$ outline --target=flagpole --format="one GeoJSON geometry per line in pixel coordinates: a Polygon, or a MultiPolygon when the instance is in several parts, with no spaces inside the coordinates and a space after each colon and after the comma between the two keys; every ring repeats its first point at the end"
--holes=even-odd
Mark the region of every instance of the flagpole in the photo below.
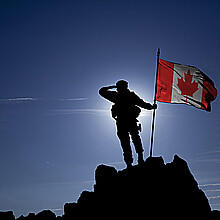
{"type": "MultiPolygon", "coordinates": [[[[154,133],[155,123],[155,119],[156,109],[153,109],[152,125],[151,134],[151,138],[150,153],[150,157],[152,157],[153,151],[153,147],[154,133]]],[[[157,80],[158,72],[159,60],[160,52],[160,48],[158,48],[157,55],[157,60],[156,75],[155,87],[154,96],[154,104],[156,104],[156,100],[157,86],[157,80]]]]}

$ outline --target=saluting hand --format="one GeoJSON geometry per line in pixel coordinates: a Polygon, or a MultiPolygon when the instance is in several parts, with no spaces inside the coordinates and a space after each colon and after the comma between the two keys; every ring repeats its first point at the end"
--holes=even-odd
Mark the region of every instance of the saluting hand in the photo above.
{"type": "Polygon", "coordinates": [[[108,89],[112,89],[117,88],[116,85],[111,85],[113,86],[108,86],[108,89]]]}

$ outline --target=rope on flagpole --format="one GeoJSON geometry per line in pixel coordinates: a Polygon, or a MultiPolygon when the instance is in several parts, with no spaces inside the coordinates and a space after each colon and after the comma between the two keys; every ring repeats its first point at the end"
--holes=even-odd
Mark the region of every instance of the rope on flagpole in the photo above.
{"type": "MultiPolygon", "coordinates": [[[[152,125],[151,134],[151,138],[150,153],[150,157],[152,157],[153,151],[153,145],[154,135],[155,121],[156,109],[153,109],[152,125]]],[[[157,55],[157,60],[156,75],[155,87],[154,96],[154,104],[156,104],[156,100],[157,88],[157,78],[158,74],[159,60],[160,52],[160,48],[158,48],[157,55]]]]}

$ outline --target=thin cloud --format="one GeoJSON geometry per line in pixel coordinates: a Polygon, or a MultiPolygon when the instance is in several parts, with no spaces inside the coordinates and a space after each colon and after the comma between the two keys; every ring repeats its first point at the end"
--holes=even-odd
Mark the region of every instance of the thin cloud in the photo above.
{"type": "Polygon", "coordinates": [[[63,102],[80,101],[84,101],[88,99],[88,98],[81,97],[73,98],[43,98],[27,97],[17,97],[13,98],[6,98],[0,99],[0,104],[10,104],[23,103],[28,102],[45,101],[54,101],[63,102]]]}
{"type": "Polygon", "coordinates": [[[191,162],[195,162],[210,163],[220,163],[220,159],[219,154],[220,154],[220,150],[214,150],[205,152],[198,153],[195,157],[195,158],[190,159],[191,162]]]}
{"type": "Polygon", "coordinates": [[[219,190],[220,184],[220,183],[207,183],[209,184],[198,185],[203,188],[204,191],[208,194],[209,194],[207,198],[210,200],[220,199],[220,194],[219,196],[220,188],[219,190]],[[211,194],[213,195],[210,195],[211,194]]]}
{"type": "Polygon", "coordinates": [[[220,192],[220,189],[216,189],[212,190],[213,189],[209,190],[206,190],[206,192],[220,192]]]}
{"type": "Polygon", "coordinates": [[[219,199],[220,197],[220,195],[216,196],[213,196],[207,198],[209,199],[219,199]]]}
{"type": "Polygon", "coordinates": [[[200,185],[200,187],[214,186],[220,186],[220,183],[214,183],[216,184],[211,183],[209,184],[200,185]]]}
{"type": "Polygon", "coordinates": [[[81,180],[77,181],[79,180],[74,181],[64,182],[51,182],[41,183],[38,185],[43,186],[48,186],[59,185],[63,186],[68,185],[73,185],[77,183],[80,184],[94,184],[94,180],[93,179],[90,179],[86,180],[81,180]]]}
{"type": "Polygon", "coordinates": [[[209,163],[220,163],[220,158],[202,158],[200,159],[193,159],[192,162],[196,162],[209,163]]]}
{"type": "Polygon", "coordinates": [[[63,209],[61,208],[57,208],[53,209],[50,210],[54,211],[63,211],[63,209]]]}
{"type": "Polygon", "coordinates": [[[62,110],[51,110],[52,112],[45,115],[48,116],[52,116],[65,115],[82,114],[109,114],[109,110],[101,109],[66,109],[62,110]]]}
{"type": "Polygon", "coordinates": [[[197,155],[205,155],[216,154],[220,153],[220,150],[212,150],[214,151],[209,151],[205,152],[197,153],[197,155]]]}
{"type": "Polygon", "coordinates": [[[67,99],[57,99],[60,101],[83,101],[89,99],[87,98],[71,98],[67,99]]]}
{"type": "Polygon", "coordinates": [[[12,98],[0,99],[0,103],[4,103],[15,102],[23,102],[32,101],[36,101],[40,99],[38,98],[24,97],[21,97],[17,98],[12,98]]]}
{"type": "MultiPolygon", "coordinates": [[[[50,116],[65,115],[82,114],[96,114],[100,115],[101,114],[110,115],[110,110],[108,109],[101,109],[89,108],[85,109],[87,108],[83,109],[57,109],[51,110],[51,113],[46,114],[46,116],[50,116]]],[[[140,117],[148,117],[152,115],[148,112],[143,112],[143,114],[141,113],[140,117]]]]}
{"type": "Polygon", "coordinates": [[[197,163],[199,162],[202,163],[200,162],[205,163],[220,163],[220,158],[210,158],[212,157],[208,158],[209,157],[205,158],[201,158],[191,159],[192,162],[197,162],[197,163]]]}

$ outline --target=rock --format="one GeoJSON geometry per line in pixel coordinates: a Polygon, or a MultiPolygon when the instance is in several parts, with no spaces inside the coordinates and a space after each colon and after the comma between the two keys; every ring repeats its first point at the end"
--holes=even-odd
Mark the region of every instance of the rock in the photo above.
{"type": "Polygon", "coordinates": [[[219,220],[220,218],[220,211],[218,210],[213,210],[211,215],[211,219],[214,220],[219,220]]]}
{"type": "MultiPolygon", "coordinates": [[[[205,217],[209,218],[211,214],[211,209],[208,200],[202,190],[198,188],[198,184],[191,173],[186,162],[175,154],[173,162],[169,163],[165,165],[162,157],[149,157],[142,166],[138,165],[133,167],[129,170],[124,170],[117,172],[115,168],[104,165],[99,165],[95,172],[95,179],[94,192],[84,191],[74,206],[75,212],[75,216],[101,218],[103,213],[107,213],[108,218],[143,218],[143,212],[150,216],[154,216],[154,218],[169,218],[173,219],[179,217],[183,218],[194,217],[205,217]]],[[[66,209],[65,216],[68,216],[70,212],[73,218],[74,214],[73,209],[66,209]]]]}
{"type": "Polygon", "coordinates": [[[43,219],[48,220],[55,220],[56,218],[56,216],[52,211],[48,210],[44,210],[42,211],[36,215],[35,220],[45,220],[43,219]]]}
{"type": "Polygon", "coordinates": [[[22,214],[21,216],[20,216],[15,220],[25,220],[25,218],[22,214]]]}
{"type": "Polygon", "coordinates": [[[19,220],[45,220],[43,219],[48,220],[55,220],[57,219],[56,215],[51,211],[49,210],[44,210],[42,211],[37,214],[33,213],[29,213],[28,216],[24,217],[22,214],[19,218],[16,219],[19,220]]]}
{"type": "MultiPolygon", "coordinates": [[[[191,172],[186,161],[175,154],[173,162],[165,164],[162,157],[150,157],[141,165],[136,165],[129,169],[118,171],[113,167],[104,165],[99,165],[95,172],[95,180],[94,191],[83,191],[77,201],[72,203],[66,203],[64,206],[64,216],[56,217],[54,213],[46,209],[38,214],[30,213],[27,217],[21,216],[16,220],[39,220],[43,219],[52,220],[58,219],[61,220],[84,219],[88,218],[101,219],[120,219],[133,218],[137,219],[145,217],[147,218],[152,217],[155,219],[205,219],[214,220],[220,218],[220,212],[216,210],[212,211],[208,201],[203,191],[199,189],[198,184],[191,172]]],[[[6,213],[0,213],[0,218],[5,220],[15,220],[12,212],[6,213]],[[5,218],[1,218],[4,214],[5,218]]]]}
{"type": "Polygon", "coordinates": [[[15,220],[36,220],[36,216],[35,213],[29,213],[28,216],[25,217],[22,215],[18,218],[15,220]]]}
{"type": "Polygon", "coordinates": [[[15,218],[13,212],[14,211],[8,211],[6,212],[0,212],[0,220],[15,220],[15,218]]]}
{"type": "Polygon", "coordinates": [[[66,203],[64,206],[64,215],[61,217],[66,220],[71,219],[77,218],[75,217],[79,215],[78,209],[79,205],[76,203],[66,203]]]}

